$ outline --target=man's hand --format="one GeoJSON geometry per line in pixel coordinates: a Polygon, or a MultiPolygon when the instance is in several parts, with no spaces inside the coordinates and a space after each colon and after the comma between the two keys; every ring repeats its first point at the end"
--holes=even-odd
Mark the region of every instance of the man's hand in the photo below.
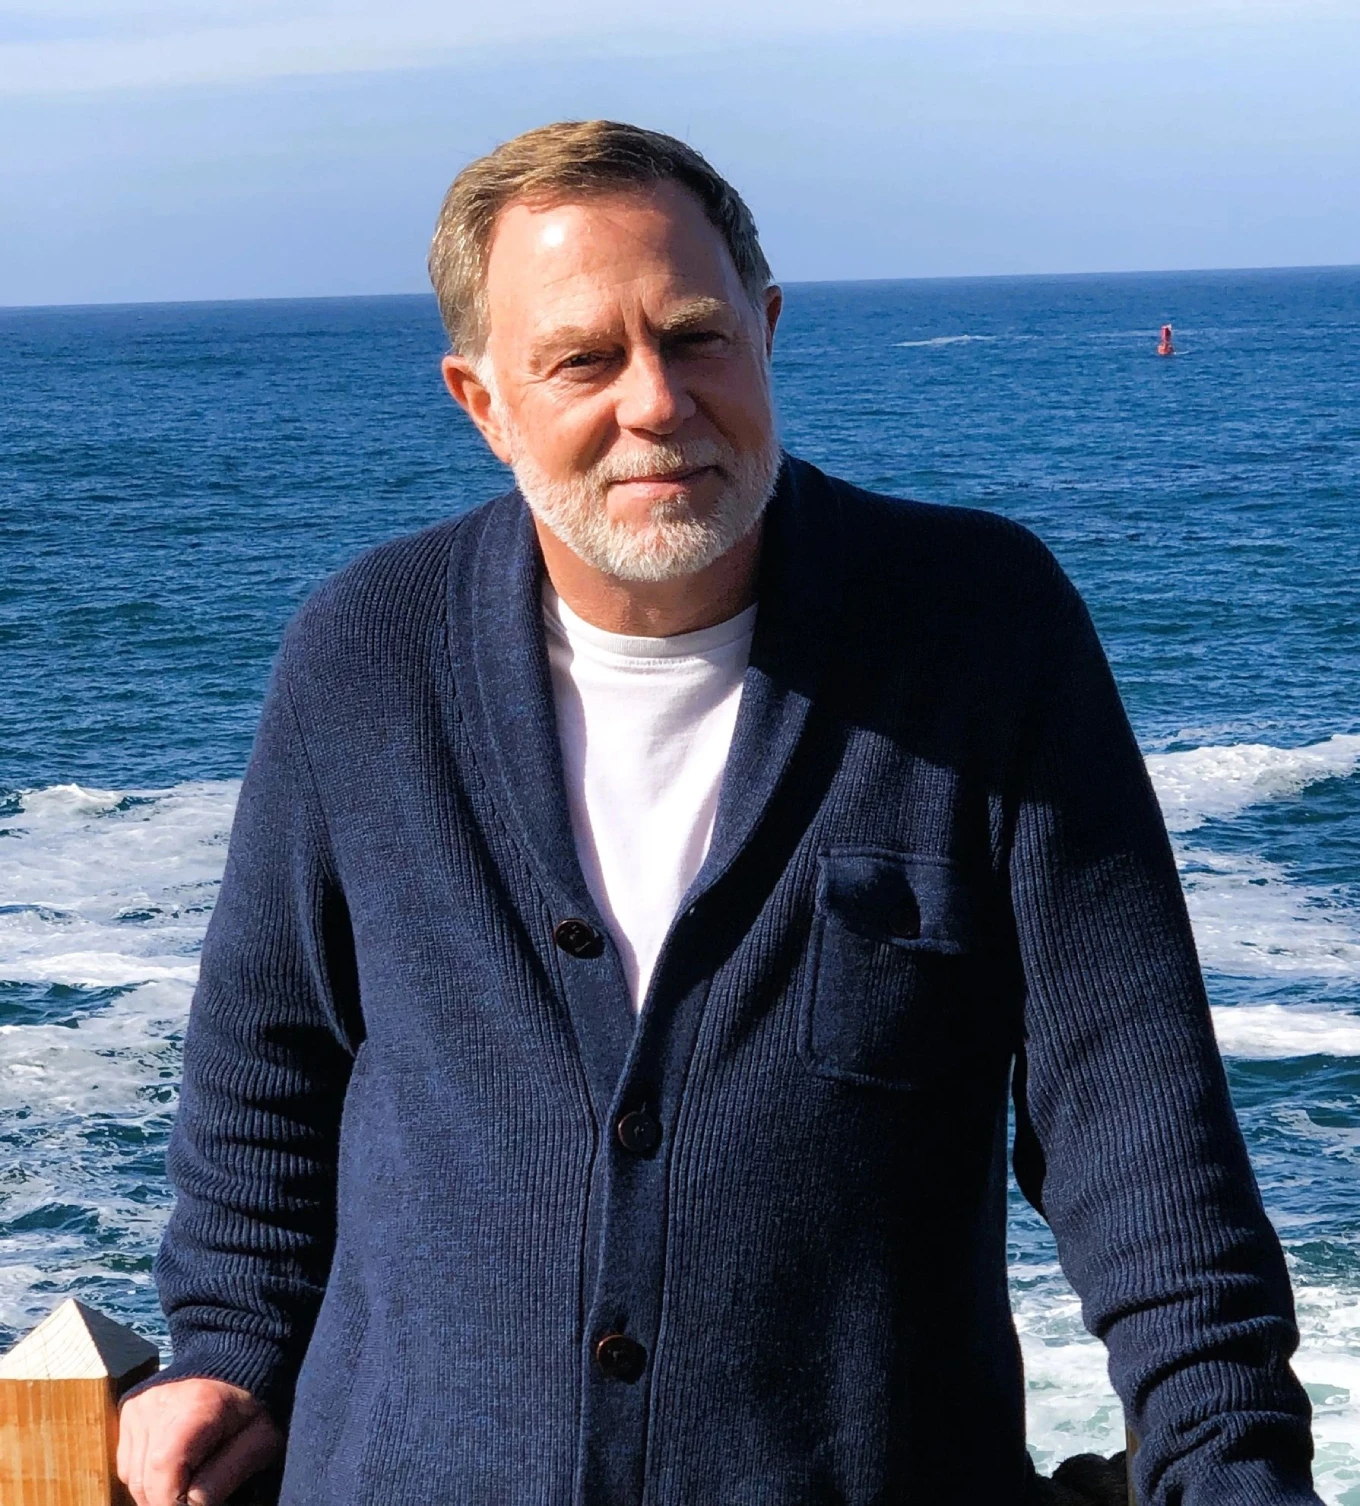
{"type": "Polygon", "coordinates": [[[121,1409],[117,1458],[117,1472],[139,1506],[220,1506],[241,1484],[281,1456],[285,1437],[259,1401],[241,1388],[211,1379],[190,1378],[153,1387],[128,1401],[121,1409]]]}

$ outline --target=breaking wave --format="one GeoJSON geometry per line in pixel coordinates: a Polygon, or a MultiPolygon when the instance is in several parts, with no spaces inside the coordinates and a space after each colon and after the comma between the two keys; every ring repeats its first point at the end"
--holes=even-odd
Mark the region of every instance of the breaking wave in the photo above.
{"type": "Polygon", "coordinates": [[[1214,818],[1230,818],[1261,802],[1288,798],[1323,780],[1347,777],[1360,769],[1360,734],[1337,734],[1319,743],[1289,750],[1259,743],[1201,747],[1192,750],[1150,755],[1146,762],[1170,831],[1185,833],[1214,818]]]}

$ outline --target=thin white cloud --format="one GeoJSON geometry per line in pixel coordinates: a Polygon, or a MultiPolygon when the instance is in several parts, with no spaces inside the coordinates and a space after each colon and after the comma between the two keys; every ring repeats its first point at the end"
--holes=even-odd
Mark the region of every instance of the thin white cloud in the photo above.
{"type": "Polygon", "coordinates": [[[197,85],[285,76],[395,70],[452,62],[486,48],[520,47],[540,51],[556,44],[648,52],[774,39],[909,33],[920,28],[1032,30],[1075,27],[1084,30],[1165,20],[1184,24],[1225,25],[1346,16],[1354,0],[848,0],[830,7],[824,0],[783,0],[773,21],[768,0],[693,0],[678,17],[673,7],[626,0],[495,0],[189,0],[42,0],[0,0],[0,95],[197,85]]]}

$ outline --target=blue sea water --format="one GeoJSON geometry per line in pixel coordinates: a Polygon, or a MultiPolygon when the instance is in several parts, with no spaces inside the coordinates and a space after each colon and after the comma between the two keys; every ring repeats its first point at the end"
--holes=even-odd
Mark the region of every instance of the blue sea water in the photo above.
{"type": "MultiPolygon", "coordinates": [[[[1296,1365],[1315,1402],[1319,1485],[1329,1504],[1360,1506],[1360,269],[1308,271],[791,286],[775,366],[788,447],[855,482],[899,494],[992,508],[1026,522],[1052,546],[1093,607],[1176,843],[1238,1112],[1296,1283],[1302,1342],[1296,1365]],[[1156,358],[1157,326],[1170,319],[1181,354],[1156,358]]],[[[504,474],[444,397],[436,372],[443,341],[430,300],[381,299],[0,311],[0,1244],[0,1348],[70,1293],[165,1339],[149,1268],[168,1202],[162,1157],[176,1097],[179,1042],[239,778],[280,626],[314,584],[364,546],[472,505],[504,487],[504,474]]],[[[1016,1196],[1011,1227],[1013,1301],[1029,1373],[1030,1441],[1039,1461],[1120,1445],[1120,1412],[1043,1223],[1016,1196]]]]}

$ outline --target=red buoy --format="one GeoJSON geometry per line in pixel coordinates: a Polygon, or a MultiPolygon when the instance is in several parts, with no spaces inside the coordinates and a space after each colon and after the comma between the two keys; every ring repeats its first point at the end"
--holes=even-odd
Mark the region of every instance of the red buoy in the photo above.
{"type": "Polygon", "coordinates": [[[1173,333],[1171,324],[1164,324],[1161,328],[1161,336],[1157,351],[1158,356],[1171,356],[1176,353],[1172,337],[1173,333]]]}

